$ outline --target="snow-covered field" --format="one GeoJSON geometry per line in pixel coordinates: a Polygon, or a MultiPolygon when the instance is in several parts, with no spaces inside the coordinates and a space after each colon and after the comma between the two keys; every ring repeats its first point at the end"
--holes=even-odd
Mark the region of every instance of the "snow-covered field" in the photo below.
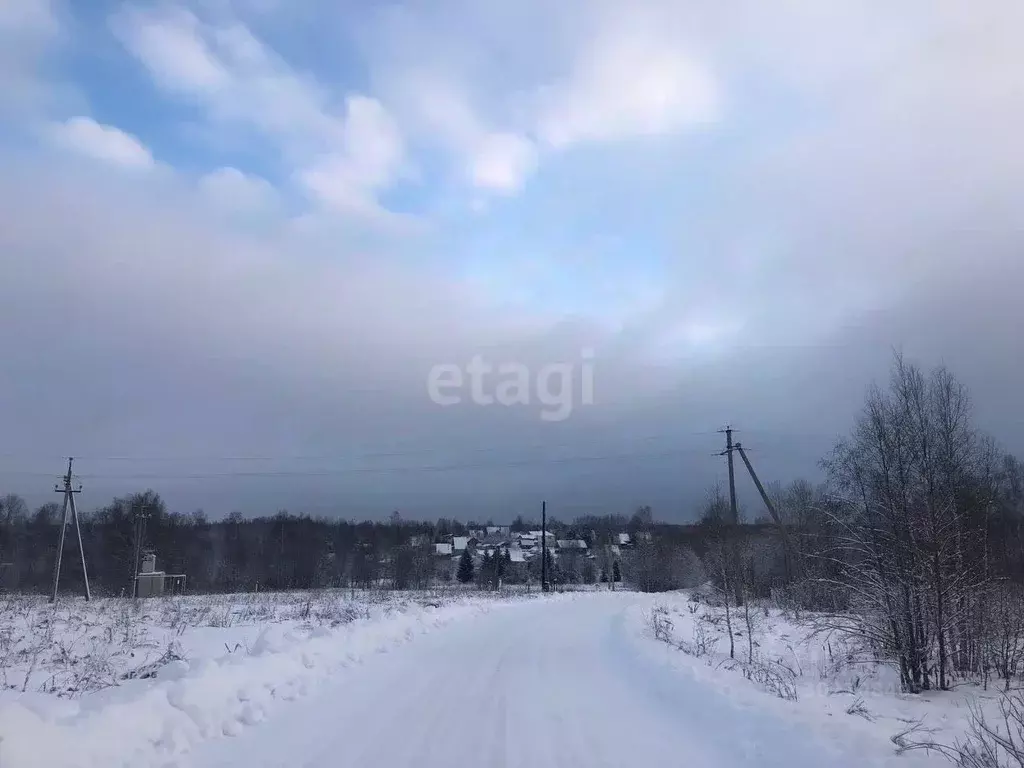
{"type": "Polygon", "coordinates": [[[0,768],[210,768],[301,765],[317,768],[377,765],[435,768],[478,763],[554,768],[680,764],[724,768],[743,766],[949,766],[939,752],[905,747],[928,741],[953,745],[969,730],[970,704],[997,714],[999,691],[971,685],[914,696],[900,694],[895,671],[856,656],[843,636],[814,634],[809,622],[757,603],[748,615],[733,613],[734,660],[722,609],[694,599],[691,593],[644,595],[629,592],[523,596],[454,591],[431,593],[351,593],[343,591],[126,600],[66,600],[53,607],[43,599],[13,598],[0,604],[0,768]]]}
{"type": "Polygon", "coordinates": [[[164,765],[201,740],[234,733],[267,717],[280,703],[305,696],[343,667],[360,664],[367,655],[385,653],[447,623],[490,610],[504,601],[476,592],[358,593],[329,591],[312,593],[177,597],[135,601],[119,599],[65,599],[53,607],[43,598],[14,596],[0,602],[0,768],[164,765]]]}
{"type": "Polygon", "coordinates": [[[992,721],[1003,725],[999,709],[1001,685],[964,684],[947,691],[928,691],[917,695],[901,694],[897,670],[858,656],[848,639],[835,633],[815,633],[813,616],[795,617],[763,604],[753,604],[750,613],[752,632],[748,632],[745,612],[734,608],[731,615],[735,658],[731,658],[724,609],[694,598],[689,592],[654,596],[647,604],[632,607],[630,614],[638,649],[687,679],[714,686],[746,710],[771,711],[813,733],[820,733],[844,750],[855,749],[867,765],[951,765],[940,753],[919,746],[928,742],[950,746],[965,740],[969,732],[972,707],[978,708],[992,721]]]}

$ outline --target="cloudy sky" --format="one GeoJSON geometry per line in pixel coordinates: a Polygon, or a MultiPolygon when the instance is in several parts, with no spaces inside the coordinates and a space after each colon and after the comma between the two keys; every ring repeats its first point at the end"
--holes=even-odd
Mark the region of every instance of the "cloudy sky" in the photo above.
{"type": "MultiPolygon", "coordinates": [[[[87,508],[117,493],[153,487],[180,510],[270,512],[281,507],[327,515],[501,517],[534,512],[543,497],[559,517],[652,505],[660,519],[686,519],[708,486],[725,479],[719,427],[734,424],[767,482],[816,475],[816,461],[851,421],[871,380],[884,378],[894,347],[925,366],[946,362],[973,391],[978,423],[1011,450],[1024,454],[1024,217],[1024,51],[1018,43],[1024,8],[1019,2],[865,1],[517,0],[372,3],[316,0],[204,0],[144,3],[0,0],[0,489],[44,501],[65,456],[76,455],[87,508]],[[529,404],[495,405],[437,405],[427,395],[431,366],[468,364],[478,354],[484,362],[527,366],[529,404]],[[577,389],[590,351],[595,398],[560,421],[543,420],[536,374],[556,362],[571,365],[577,389]]],[[[749,483],[740,479],[742,497],[756,511],[749,483]]]]}

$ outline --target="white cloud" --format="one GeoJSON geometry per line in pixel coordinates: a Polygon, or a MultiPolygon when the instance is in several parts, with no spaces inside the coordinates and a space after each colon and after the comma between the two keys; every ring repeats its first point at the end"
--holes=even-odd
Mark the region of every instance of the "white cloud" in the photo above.
{"type": "Polygon", "coordinates": [[[232,85],[232,77],[204,40],[200,22],[194,15],[184,9],[168,8],[158,12],[127,11],[114,19],[114,29],[131,53],[141,61],[162,88],[186,95],[211,98],[232,85]]]}
{"type": "Polygon", "coordinates": [[[199,181],[199,189],[204,198],[217,209],[227,211],[250,212],[263,211],[271,208],[278,203],[278,195],[275,189],[267,180],[241,171],[232,167],[222,167],[204,176],[199,181]]]}
{"type": "Polygon", "coordinates": [[[41,66],[61,36],[62,28],[52,3],[48,0],[0,0],[0,115],[7,113],[22,116],[28,112],[37,112],[58,97],[57,89],[42,75],[41,66]]]}
{"type": "Polygon", "coordinates": [[[380,214],[377,197],[395,182],[403,167],[404,144],[397,124],[379,100],[351,93],[344,102],[344,111],[336,109],[333,94],[311,76],[295,70],[240,23],[218,26],[205,23],[186,10],[130,11],[115,18],[112,25],[126,45],[152,75],[157,84],[174,93],[192,98],[205,108],[211,124],[220,131],[247,130],[276,144],[285,169],[321,204],[346,213],[380,214]]]}
{"type": "Polygon", "coordinates": [[[529,0],[519,4],[473,4],[460,0],[446,0],[428,7],[382,12],[365,46],[374,83],[383,84],[386,102],[427,141],[447,150],[461,177],[478,190],[509,194],[519,192],[548,154],[584,143],[618,142],[682,133],[719,119],[723,87],[704,50],[696,48],[679,30],[684,27],[665,10],[666,3],[641,1],[639,8],[617,4],[569,2],[557,5],[529,0]],[[521,54],[523,38],[531,40],[529,56],[521,54]]]}
{"type": "Polygon", "coordinates": [[[215,26],[203,22],[190,12],[178,8],[159,11],[130,11],[113,18],[113,28],[128,49],[146,68],[160,87],[198,102],[207,109],[211,120],[224,125],[244,126],[289,144],[289,149],[302,152],[321,146],[340,129],[339,120],[327,110],[328,95],[312,78],[300,75],[257,39],[243,25],[215,26]]]}
{"type": "Polygon", "coordinates": [[[65,149],[122,167],[136,169],[150,169],[154,164],[151,152],[139,139],[113,126],[103,125],[88,117],[78,116],[71,118],[64,122],[51,124],[49,128],[50,138],[58,145],[65,149]]]}
{"type": "Polygon", "coordinates": [[[521,190],[527,176],[533,172],[537,164],[537,152],[532,142],[516,134],[504,133],[494,133],[486,136],[477,144],[471,161],[470,178],[475,187],[501,193],[515,193],[521,190]]]}
{"type": "Polygon", "coordinates": [[[319,158],[310,166],[299,173],[298,178],[308,191],[325,204],[339,210],[357,212],[373,212],[376,208],[375,195],[387,188],[401,171],[404,151],[402,137],[397,125],[385,108],[376,100],[360,96],[348,98],[347,115],[342,125],[337,149],[319,158]]]}
{"type": "Polygon", "coordinates": [[[540,138],[553,149],[565,149],[576,143],[613,141],[669,134],[712,122],[718,118],[721,99],[717,82],[708,69],[669,41],[659,41],[655,36],[619,30],[602,40],[596,40],[583,52],[569,76],[540,90],[536,130],[540,138]]]}

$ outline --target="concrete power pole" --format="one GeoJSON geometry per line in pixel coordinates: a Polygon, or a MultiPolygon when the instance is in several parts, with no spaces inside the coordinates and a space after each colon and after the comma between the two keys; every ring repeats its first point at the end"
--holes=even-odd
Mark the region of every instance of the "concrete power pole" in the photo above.
{"type": "Polygon", "coordinates": [[[83,574],[85,597],[88,602],[91,598],[86,562],[80,527],[80,521],[75,500],[75,494],[80,493],[82,489],[80,484],[77,489],[72,487],[73,477],[72,471],[73,457],[68,459],[67,473],[63,479],[63,485],[55,485],[55,492],[64,494],[61,529],[56,559],[52,593],[50,603],[55,602],[57,598],[65,539],[68,522],[68,512],[70,508],[75,527],[83,574]]]}
{"type": "Polygon", "coordinates": [[[549,591],[547,568],[546,517],[546,501],[542,501],[542,552],[541,571],[542,591],[545,592],[549,591]]]}
{"type": "Polygon", "coordinates": [[[738,525],[738,510],[736,492],[733,452],[734,448],[732,438],[732,427],[727,427],[724,431],[726,435],[726,449],[724,453],[727,456],[730,500],[731,521],[734,526],[738,525]]]}
{"type": "Polygon", "coordinates": [[[723,454],[727,456],[729,484],[731,518],[730,522],[731,546],[731,557],[732,561],[734,594],[737,606],[743,606],[743,596],[741,562],[739,547],[739,523],[735,481],[735,474],[733,452],[735,448],[732,438],[733,430],[730,425],[721,431],[726,434],[726,448],[723,454]]]}

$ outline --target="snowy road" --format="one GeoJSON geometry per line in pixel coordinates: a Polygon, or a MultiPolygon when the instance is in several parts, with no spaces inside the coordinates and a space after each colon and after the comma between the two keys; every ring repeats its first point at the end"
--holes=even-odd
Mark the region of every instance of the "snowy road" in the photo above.
{"type": "Polygon", "coordinates": [[[244,730],[239,736],[204,743],[187,760],[193,768],[443,768],[482,766],[501,768],[596,768],[780,766],[791,768],[864,764],[853,755],[837,754],[828,743],[816,743],[815,736],[769,714],[738,706],[723,692],[665,668],[638,651],[627,630],[626,616],[643,597],[606,593],[569,599],[540,600],[504,608],[429,635],[389,653],[375,655],[307,698],[280,710],[266,722],[244,730]]]}

